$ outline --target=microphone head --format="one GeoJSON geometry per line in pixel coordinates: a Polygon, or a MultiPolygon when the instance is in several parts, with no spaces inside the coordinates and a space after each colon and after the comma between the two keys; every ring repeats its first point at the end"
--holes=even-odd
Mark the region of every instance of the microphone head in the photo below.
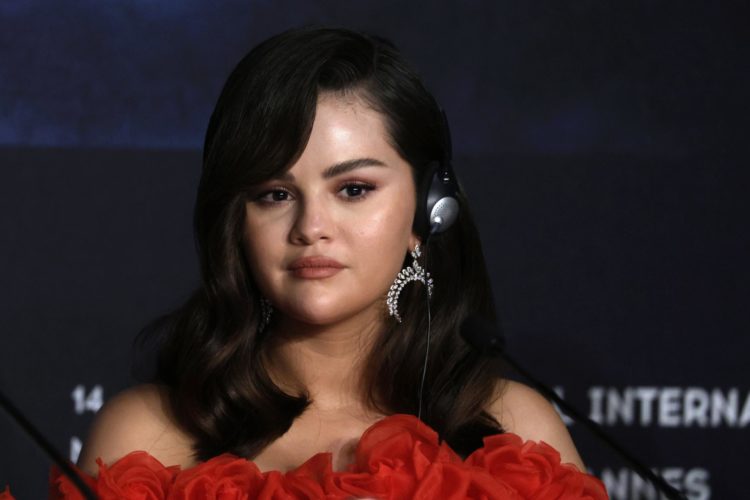
{"type": "Polygon", "coordinates": [[[462,324],[460,329],[460,333],[463,339],[476,350],[491,354],[499,354],[505,350],[505,338],[497,326],[478,316],[474,315],[466,319],[462,324]]]}

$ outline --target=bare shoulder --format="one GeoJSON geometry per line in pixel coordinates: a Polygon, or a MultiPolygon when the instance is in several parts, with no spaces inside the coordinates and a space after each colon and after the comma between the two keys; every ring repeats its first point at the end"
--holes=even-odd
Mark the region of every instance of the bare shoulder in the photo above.
{"type": "Polygon", "coordinates": [[[566,426],[551,403],[538,392],[525,384],[509,380],[503,380],[497,385],[495,400],[490,406],[488,411],[495,417],[506,431],[519,435],[524,440],[543,441],[550,445],[560,453],[562,462],[575,464],[582,472],[586,470],[582,460],[578,453],[566,426]]]}
{"type": "Polygon", "coordinates": [[[109,400],[98,412],[79,457],[78,466],[88,474],[95,475],[99,472],[96,460],[99,456],[107,465],[133,451],[141,450],[149,453],[165,465],[179,465],[187,467],[195,463],[192,450],[190,437],[177,426],[169,411],[168,396],[166,388],[152,384],[144,384],[133,387],[121,392],[109,400]]]}

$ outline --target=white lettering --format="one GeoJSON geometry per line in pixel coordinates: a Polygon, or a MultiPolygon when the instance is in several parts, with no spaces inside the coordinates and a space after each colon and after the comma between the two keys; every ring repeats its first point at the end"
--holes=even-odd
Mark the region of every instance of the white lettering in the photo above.
{"type": "Polygon", "coordinates": [[[711,393],[712,405],[711,418],[712,426],[717,427],[722,419],[726,424],[731,425],[737,422],[737,416],[739,403],[738,400],[738,391],[736,388],[730,390],[726,396],[718,389],[714,389],[711,393]]]}
{"type": "Polygon", "coordinates": [[[618,422],[618,417],[624,424],[632,424],[634,413],[634,403],[631,390],[626,389],[621,397],[616,389],[611,389],[607,391],[607,423],[613,425],[618,422]]]}
{"type": "MultiPolygon", "coordinates": [[[[661,476],[669,485],[678,490],[680,489],[684,472],[683,468],[677,467],[670,467],[664,468],[661,472],[661,476]]],[[[658,474],[658,471],[654,470],[654,472],[658,474]]]]}
{"type": "Polygon", "coordinates": [[[79,457],[82,446],[82,441],[78,437],[74,436],[70,440],[69,453],[69,457],[71,462],[76,463],[79,457]]]}
{"type": "Polygon", "coordinates": [[[663,388],[659,396],[659,422],[661,426],[668,427],[677,427],[680,423],[680,397],[681,389],[674,387],[663,388]]]}
{"type": "Polygon", "coordinates": [[[750,393],[745,401],[741,416],[738,423],[738,427],[743,427],[747,426],[750,421],[750,393]]]}
{"type": "Polygon", "coordinates": [[[589,388],[588,395],[590,402],[590,412],[589,417],[596,422],[601,424],[604,423],[603,409],[603,404],[604,388],[597,386],[589,388]]]}
{"type": "Polygon", "coordinates": [[[652,406],[658,392],[655,387],[638,387],[636,390],[636,394],[641,404],[640,410],[641,425],[650,425],[652,421],[652,406]]]}
{"type": "Polygon", "coordinates": [[[604,468],[600,476],[603,483],[612,500],[621,499],[625,499],[628,497],[629,483],[629,470],[625,469],[621,469],[616,473],[608,468],[604,468]]]}
{"type": "Polygon", "coordinates": [[[711,496],[711,489],[709,483],[709,472],[705,469],[696,468],[692,469],[689,469],[685,475],[684,484],[684,489],[691,500],[708,500],[711,496]]]}
{"type": "Polygon", "coordinates": [[[690,426],[696,423],[701,427],[708,426],[708,410],[710,402],[706,391],[701,388],[691,387],[685,390],[684,399],[684,426],[690,426]]]}
{"type": "Polygon", "coordinates": [[[723,390],[716,387],[711,390],[694,386],[684,388],[678,387],[626,387],[622,388],[593,386],[587,390],[590,404],[589,415],[591,419],[603,425],[637,425],[644,426],[655,425],[663,427],[747,427],[750,423],[750,392],[743,394],[738,387],[723,390]]]}
{"type": "Polygon", "coordinates": [[[636,474],[632,474],[631,479],[631,491],[630,498],[635,499],[639,499],[643,498],[648,500],[655,499],[657,494],[655,487],[647,480],[636,474]]]}
{"type": "Polygon", "coordinates": [[[103,404],[103,390],[101,385],[95,385],[87,396],[85,386],[78,384],[71,393],[71,396],[74,402],[74,410],[77,415],[81,415],[86,411],[91,411],[95,413],[100,409],[103,404]]]}
{"type": "MultiPolygon", "coordinates": [[[[598,475],[603,482],[612,500],[662,500],[667,499],[654,486],[630,469],[626,468],[614,469],[604,467],[598,475]]],[[[711,487],[709,483],[709,471],[703,468],[666,467],[660,470],[653,469],[655,473],[661,475],[667,483],[685,495],[691,500],[708,500],[711,496],[711,487]]]]}

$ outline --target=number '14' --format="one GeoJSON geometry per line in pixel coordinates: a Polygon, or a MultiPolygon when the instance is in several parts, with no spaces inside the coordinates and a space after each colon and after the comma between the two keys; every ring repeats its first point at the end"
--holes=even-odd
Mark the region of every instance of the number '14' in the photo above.
{"type": "Polygon", "coordinates": [[[77,415],[81,415],[87,411],[91,411],[95,413],[100,409],[103,403],[103,390],[101,385],[96,385],[87,393],[84,385],[78,384],[71,393],[71,396],[74,402],[74,410],[77,415]]]}

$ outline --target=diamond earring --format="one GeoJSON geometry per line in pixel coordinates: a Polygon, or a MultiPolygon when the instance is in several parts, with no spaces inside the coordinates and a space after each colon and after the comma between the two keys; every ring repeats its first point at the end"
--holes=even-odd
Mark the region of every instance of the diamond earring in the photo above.
{"type": "Polygon", "coordinates": [[[262,296],[260,300],[261,310],[261,318],[259,322],[258,329],[259,333],[263,332],[270,322],[270,319],[273,312],[273,308],[269,300],[262,296]]]}
{"type": "Polygon", "coordinates": [[[411,265],[404,268],[399,272],[387,295],[387,303],[390,315],[394,317],[399,324],[402,321],[398,311],[398,302],[400,293],[406,284],[413,281],[421,281],[427,288],[428,298],[432,296],[433,282],[430,273],[425,271],[418,261],[418,259],[422,254],[418,243],[413,251],[411,251],[412,261],[411,265]]]}

